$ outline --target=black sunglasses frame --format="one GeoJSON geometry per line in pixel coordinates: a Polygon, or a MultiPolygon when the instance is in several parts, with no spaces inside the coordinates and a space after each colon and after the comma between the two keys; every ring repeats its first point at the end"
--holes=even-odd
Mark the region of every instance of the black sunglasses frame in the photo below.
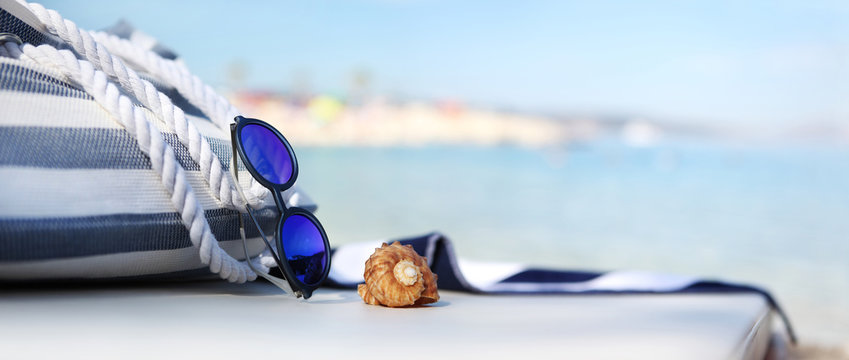
{"type": "MultiPolygon", "coordinates": [[[[267,247],[272,250],[272,255],[280,270],[297,297],[308,299],[327,277],[330,269],[330,246],[327,234],[318,219],[308,210],[297,207],[287,207],[282,195],[283,191],[287,190],[293,186],[298,176],[298,164],[294,151],[288,141],[276,128],[261,120],[236,116],[235,123],[230,125],[233,157],[231,167],[236,167],[232,170],[238,182],[238,158],[240,158],[245,167],[255,180],[270,190],[274,198],[277,208],[281,215],[276,228],[274,247],[269,243],[251,210],[250,206],[246,206],[249,214],[267,247]],[[313,284],[309,284],[299,281],[294,271],[285,259],[287,259],[281,237],[281,230],[287,219],[296,215],[303,216],[315,225],[321,235],[325,248],[326,264],[318,281],[313,284]],[[290,158],[292,166],[292,174],[285,184],[276,184],[267,180],[257,171],[244,153],[241,138],[241,130],[248,125],[258,125],[270,130],[284,145],[290,158]]],[[[244,228],[244,221],[240,212],[240,225],[244,228]]]]}

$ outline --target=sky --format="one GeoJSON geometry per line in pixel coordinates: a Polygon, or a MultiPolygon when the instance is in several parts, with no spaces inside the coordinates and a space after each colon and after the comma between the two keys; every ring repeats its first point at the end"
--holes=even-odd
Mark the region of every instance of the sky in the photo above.
{"type": "Polygon", "coordinates": [[[460,101],[469,104],[556,114],[624,114],[670,121],[775,126],[810,123],[849,124],[849,10],[847,1],[587,1],[464,1],[390,0],[225,2],[221,1],[65,1],[42,2],[85,29],[102,29],[123,18],[179,53],[193,72],[212,86],[233,85],[228,71],[236,62],[246,69],[243,86],[284,92],[305,86],[312,91],[345,96],[351,87],[353,73],[368,73],[370,92],[415,99],[460,101]]]}

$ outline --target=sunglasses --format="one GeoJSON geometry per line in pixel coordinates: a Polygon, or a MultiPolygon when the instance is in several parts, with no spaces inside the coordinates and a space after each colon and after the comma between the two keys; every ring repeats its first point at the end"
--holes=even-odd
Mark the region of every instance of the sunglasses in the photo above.
{"type": "MultiPolygon", "coordinates": [[[[309,211],[296,207],[288,207],[282,193],[294,185],[298,174],[298,164],[292,147],[282,134],[269,124],[260,120],[237,116],[231,127],[231,139],[233,151],[233,159],[230,169],[238,183],[238,161],[240,157],[246,168],[259,183],[270,190],[281,216],[277,225],[273,246],[267,239],[251,207],[246,205],[248,214],[268,248],[284,278],[280,279],[257,269],[248,261],[246,261],[254,272],[276,285],[286,292],[297,297],[309,298],[314,290],[326,279],[330,268],[330,246],[326,233],[317,218],[309,211]]],[[[240,230],[246,257],[249,260],[245,233],[244,216],[239,212],[240,230]]]]}

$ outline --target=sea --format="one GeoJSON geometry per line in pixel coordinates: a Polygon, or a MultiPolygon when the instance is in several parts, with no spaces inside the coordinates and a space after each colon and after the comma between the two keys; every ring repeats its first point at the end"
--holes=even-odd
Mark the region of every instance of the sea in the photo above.
{"type": "Polygon", "coordinates": [[[786,309],[803,342],[839,346],[849,345],[849,146],[838,144],[792,143],[754,143],[699,139],[666,140],[646,146],[633,146],[616,139],[603,139],[551,149],[467,146],[298,148],[300,171],[299,183],[319,205],[318,215],[334,245],[377,239],[388,240],[438,231],[451,238],[460,257],[483,261],[525,263],[541,267],[578,270],[646,270],[759,285],[769,290],[786,309]]]}

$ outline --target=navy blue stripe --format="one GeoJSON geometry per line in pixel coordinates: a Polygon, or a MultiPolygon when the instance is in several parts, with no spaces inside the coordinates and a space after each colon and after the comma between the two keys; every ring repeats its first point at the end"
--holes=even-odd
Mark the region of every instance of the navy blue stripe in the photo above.
{"type": "Polygon", "coordinates": [[[75,98],[92,99],[86,92],[70,84],[50,76],[27,67],[6,63],[0,63],[0,90],[43,94],[75,98]]]}
{"type": "MultiPolygon", "coordinates": [[[[135,139],[125,129],[82,128],[4,127],[0,127],[0,165],[51,168],[102,169],[151,169],[150,159],[140,149],[135,139]]],[[[200,171],[199,165],[192,160],[188,151],[173,133],[164,133],[164,140],[172,146],[178,161],[186,171],[200,171]]],[[[231,153],[229,141],[212,138],[207,138],[212,150],[222,161],[224,169],[229,169],[231,153]]]]}
{"type": "Polygon", "coordinates": [[[0,165],[25,166],[51,168],[76,168],[99,169],[105,168],[126,169],[151,169],[150,159],[140,150],[135,139],[126,131],[122,129],[82,128],[0,127],[0,165]]]}
{"type": "Polygon", "coordinates": [[[185,114],[187,114],[202,118],[207,121],[209,121],[200,109],[196,107],[192,104],[185,98],[174,88],[155,85],[159,91],[169,97],[173,105],[180,108],[185,114]]]}
{"type": "MultiPolygon", "coordinates": [[[[0,219],[0,261],[21,261],[51,259],[143,251],[181,249],[192,246],[188,232],[177,213],[139,214],[121,214],[85,217],[30,219],[0,219]]],[[[236,211],[225,209],[206,210],[205,215],[216,238],[220,241],[240,239],[238,216],[236,211]]],[[[267,234],[275,230],[279,216],[275,206],[255,212],[262,227],[267,234]]],[[[255,237],[260,235],[249,222],[246,226],[247,237],[255,237]]]]}
{"type": "Polygon", "coordinates": [[[161,57],[165,59],[171,60],[175,60],[179,57],[173,50],[165,46],[160,43],[156,43],[152,49],[150,50],[156,53],[161,57]]]}
{"type": "Polygon", "coordinates": [[[23,42],[38,45],[45,43],[47,38],[42,34],[24,22],[14,16],[0,7],[0,32],[14,33],[21,38],[23,42]]]}
{"type": "MultiPolygon", "coordinates": [[[[101,288],[105,285],[124,286],[131,282],[134,287],[143,286],[147,284],[161,288],[165,286],[165,282],[169,282],[174,286],[180,286],[180,283],[190,280],[219,280],[207,283],[214,287],[220,284],[220,277],[210,271],[208,266],[201,265],[195,269],[185,270],[156,274],[91,278],[87,277],[32,279],[0,279],[0,288],[7,290],[17,289],[38,290],[48,289],[52,290],[68,288],[78,289],[88,287],[101,288]]],[[[237,259],[244,258],[235,253],[237,259]]]]}
{"type": "Polygon", "coordinates": [[[111,34],[118,37],[122,39],[129,40],[135,31],[134,26],[124,19],[120,19],[118,22],[108,27],[103,29],[104,32],[111,34]]]}
{"type": "MultiPolygon", "coordinates": [[[[119,22],[103,30],[122,39],[130,40],[133,35],[137,31],[133,25],[124,20],[119,20],[119,22]]],[[[160,56],[166,59],[173,60],[177,59],[177,54],[172,50],[159,43],[156,43],[151,50],[160,56]]]]}
{"type": "Polygon", "coordinates": [[[167,96],[171,101],[173,105],[180,108],[186,114],[196,116],[204,120],[209,122],[209,119],[203,114],[201,110],[193,105],[179,93],[176,89],[165,84],[158,80],[154,77],[139,70],[136,70],[140,78],[149,82],[160,92],[167,96]]]}
{"type": "MultiPolygon", "coordinates": [[[[176,158],[186,171],[200,171],[200,166],[192,160],[188,150],[179,140],[176,134],[172,133],[163,133],[164,140],[171,145],[175,153],[176,158]]],[[[216,154],[220,161],[224,170],[229,170],[229,165],[232,157],[231,144],[230,140],[223,140],[216,138],[205,138],[210,145],[211,150],[216,154]]],[[[239,169],[245,170],[244,164],[239,163],[239,169]]]]}
{"type": "MultiPolygon", "coordinates": [[[[95,288],[101,288],[108,285],[113,286],[125,286],[131,283],[135,287],[148,285],[162,288],[168,281],[174,286],[179,287],[181,282],[192,280],[219,280],[215,282],[208,282],[212,286],[216,286],[221,280],[217,274],[212,273],[207,265],[201,265],[197,268],[164,273],[129,276],[102,277],[96,278],[83,277],[61,278],[31,279],[0,279],[0,287],[4,290],[41,290],[48,289],[52,290],[73,288],[77,290],[88,287],[95,288]]],[[[237,255],[236,259],[243,259],[237,255]]]]}
{"type": "Polygon", "coordinates": [[[596,278],[602,275],[601,273],[580,271],[556,271],[540,269],[528,269],[513,275],[499,282],[502,283],[524,283],[528,282],[535,283],[571,283],[588,281],[596,278]]]}

